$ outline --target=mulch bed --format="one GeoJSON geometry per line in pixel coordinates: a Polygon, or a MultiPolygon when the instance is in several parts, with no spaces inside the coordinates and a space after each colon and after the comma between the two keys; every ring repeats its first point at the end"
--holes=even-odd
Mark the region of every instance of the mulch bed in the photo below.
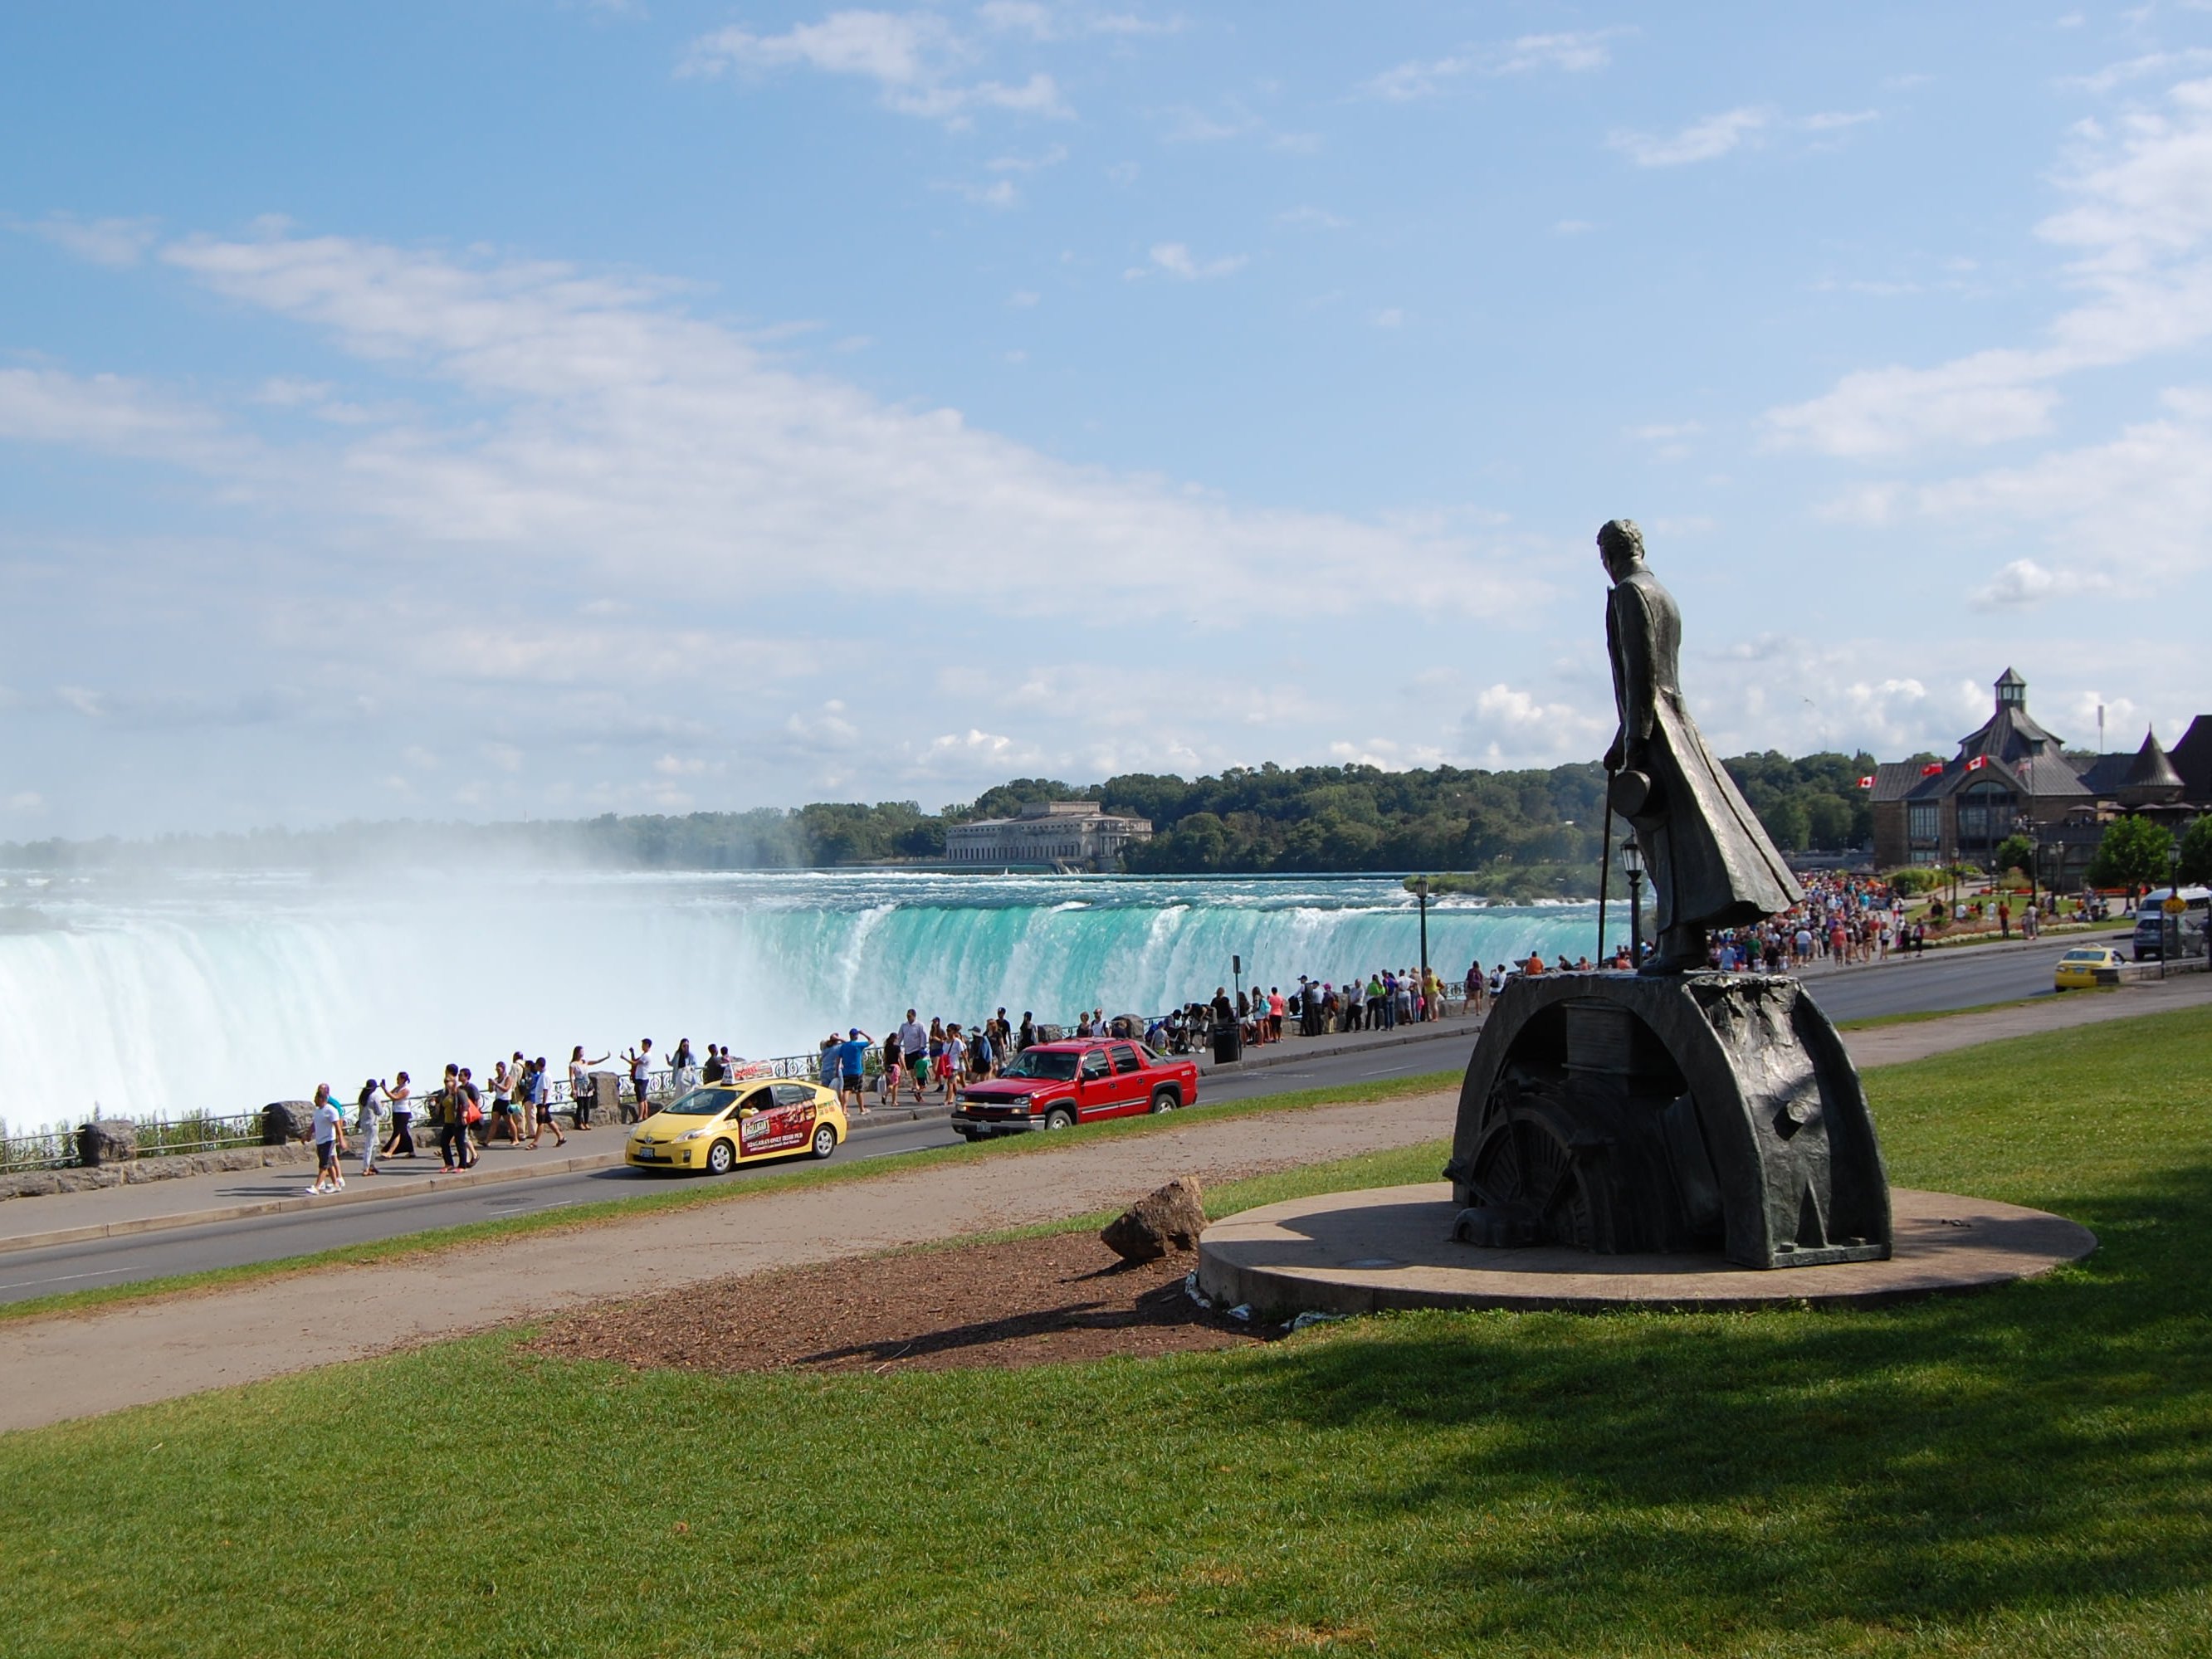
{"type": "Polygon", "coordinates": [[[788,1369],[877,1372],[981,1367],[999,1368],[1218,1349],[1262,1340],[1247,1326],[1198,1307],[1182,1289],[1196,1256],[1183,1253],[1147,1264],[1124,1264],[1091,1233],[1079,1233],[857,1259],[741,1277],[564,1316],[528,1345],[528,1351],[564,1358],[612,1360],[633,1366],[729,1372],[788,1369]]]}

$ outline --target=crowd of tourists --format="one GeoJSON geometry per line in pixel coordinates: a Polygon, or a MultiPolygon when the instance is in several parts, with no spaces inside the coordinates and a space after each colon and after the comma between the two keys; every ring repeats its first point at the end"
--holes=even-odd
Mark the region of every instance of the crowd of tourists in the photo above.
{"type": "MultiPolygon", "coordinates": [[[[380,1159],[417,1158],[424,1155],[418,1133],[434,1148],[446,1171],[472,1169],[482,1153],[497,1143],[535,1150],[550,1132],[556,1146],[566,1145],[568,1133],[592,1131],[598,1096],[592,1069],[613,1060],[611,1052],[591,1059],[578,1044],[567,1064],[566,1109],[573,1128],[565,1132],[555,1115],[556,1089],[547,1057],[527,1058],[520,1050],[495,1062],[481,1084],[471,1066],[448,1063],[438,1087],[418,1093],[406,1071],[365,1081],[348,1109],[325,1083],[316,1088],[311,1116],[319,1169],[310,1195],[343,1190],[339,1158],[357,1149],[364,1178],[377,1176],[380,1159]]],[[[686,1037],[666,1057],[671,1080],[679,1091],[739,1075],[750,1069],[722,1045],[695,1051],[686,1037]]],[[[617,1090],[617,1116],[624,1124],[639,1121],[656,1109],[653,1090],[655,1065],[653,1039],[644,1038],[622,1055],[626,1088],[617,1090]]]]}

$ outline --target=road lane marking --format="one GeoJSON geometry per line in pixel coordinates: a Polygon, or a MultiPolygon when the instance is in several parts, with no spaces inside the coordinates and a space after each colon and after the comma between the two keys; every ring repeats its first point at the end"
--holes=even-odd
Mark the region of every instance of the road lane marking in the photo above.
{"type": "Polygon", "coordinates": [[[130,1273],[131,1269],[109,1269],[76,1273],[39,1279],[10,1281],[4,1288],[12,1290],[64,1282],[94,1277],[112,1276],[118,1273],[130,1273]]]}

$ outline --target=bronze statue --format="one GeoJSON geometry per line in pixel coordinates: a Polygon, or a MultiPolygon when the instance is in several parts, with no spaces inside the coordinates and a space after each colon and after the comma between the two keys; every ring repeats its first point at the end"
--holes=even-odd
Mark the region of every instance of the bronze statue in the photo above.
{"type": "Polygon", "coordinates": [[[1636,830],[1653,884],[1658,948],[1642,971],[1653,974],[1697,972],[1706,968],[1707,929],[1749,925],[1802,901],[1802,890],[1723,768],[1714,759],[1683,701],[1678,670],[1681,617],[1674,599],[1646,568],[1641,533],[1632,521],[1617,519],[1601,527],[1596,541],[1613,585],[1606,627],[1620,729],[1605,758],[1609,801],[1636,830]]]}

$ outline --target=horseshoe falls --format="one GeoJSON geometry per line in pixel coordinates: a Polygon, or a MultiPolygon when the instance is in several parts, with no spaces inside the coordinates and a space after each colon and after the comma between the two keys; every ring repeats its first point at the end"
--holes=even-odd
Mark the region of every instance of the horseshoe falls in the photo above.
{"type": "MultiPolygon", "coordinates": [[[[1005,1007],[1060,1021],[1086,1007],[1146,1013],[1212,993],[1241,955],[1245,985],[1293,985],[1301,973],[1331,982],[1418,961],[1417,906],[1395,879],[1370,877],[1203,878],[1005,877],[872,872],[615,874],[560,871],[339,878],[295,873],[53,876],[0,872],[0,1119],[16,1127],[80,1120],[94,1109],[136,1117],[250,1109],[270,1099],[305,1097],[321,1081],[349,1100],[365,1077],[434,1079],[447,1060],[474,1066],[479,1078],[514,1049],[562,1062],[575,1042],[596,1057],[651,1036],[663,1054],[682,1036],[757,1057],[802,1051],[854,1024],[880,1036],[908,1007],[966,1023],[1005,1007]]],[[[1429,904],[1430,963],[1447,979],[1481,963],[1594,950],[1595,905],[1504,907],[1452,896],[1429,904]]],[[[1608,935],[1625,937],[1626,916],[1615,909],[1608,935]]]]}

